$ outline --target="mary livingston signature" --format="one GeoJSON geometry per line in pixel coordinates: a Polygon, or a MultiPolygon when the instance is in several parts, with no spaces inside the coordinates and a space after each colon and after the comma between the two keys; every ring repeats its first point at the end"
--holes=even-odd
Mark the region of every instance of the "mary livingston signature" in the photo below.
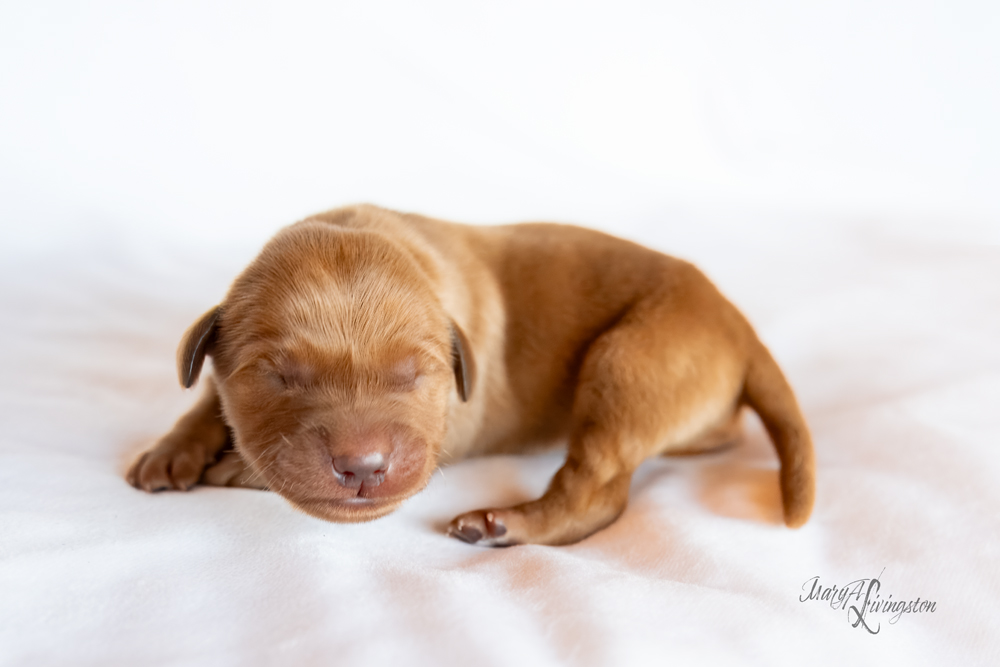
{"type": "Polygon", "coordinates": [[[873,635],[880,631],[881,623],[877,623],[873,629],[871,616],[877,614],[892,614],[887,622],[894,625],[904,614],[915,613],[936,612],[936,602],[918,598],[914,600],[894,600],[891,594],[886,598],[881,596],[883,570],[878,577],[869,579],[859,579],[842,586],[822,584],[818,575],[809,579],[802,585],[803,594],[799,596],[799,602],[816,601],[828,602],[832,609],[839,610],[847,609],[848,621],[854,628],[862,627],[873,635]]]}

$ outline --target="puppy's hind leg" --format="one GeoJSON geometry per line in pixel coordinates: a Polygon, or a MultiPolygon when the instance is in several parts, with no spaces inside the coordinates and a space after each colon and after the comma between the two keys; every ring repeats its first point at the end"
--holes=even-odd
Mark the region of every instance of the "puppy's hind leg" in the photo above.
{"type": "Polygon", "coordinates": [[[449,534],[468,542],[494,546],[528,543],[555,545],[573,543],[612,523],[625,510],[632,474],[645,458],[690,441],[733,412],[741,390],[742,370],[737,354],[709,331],[702,331],[697,322],[678,322],[678,315],[655,308],[637,311],[597,339],[585,356],[574,401],[573,416],[567,459],[541,498],[511,508],[478,510],[458,517],[449,526],[449,534]],[[670,336],[679,327],[685,330],[683,334],[670,336]]]}
{"type": "Polygon", "coordinates": [[[744,431],[742,417],[742,406],[737,406],[731,415],[688,442],[682,443],[663,452],[663,456],[692,456],[717,453],[728,450],[738,445],[744,437],[744,431]]]}

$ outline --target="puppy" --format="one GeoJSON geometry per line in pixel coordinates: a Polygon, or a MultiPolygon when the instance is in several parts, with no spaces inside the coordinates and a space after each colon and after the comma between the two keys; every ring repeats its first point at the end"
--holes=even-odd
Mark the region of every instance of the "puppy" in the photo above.
{"type": "Polygon", "coordinates": [[[541,498],[514,506],[473,511],[453,519],[448,533],[467,542],[498,547],[526,543],[558,545],[576,542],[613,522],[626,507],[632,472],[651,455],[707,451],[738,438],[740,409],[747,405],[761,416],[781,461],[780,481],[786,525],[797,528],[809,518],[814,498],[814,455],[809,432],[785,377],[747,322],[697,269],[685,262],[599,232],[563,225],[466,226],[360,205],[313,216],[279,232],[234,283],[222,303],[202,316],[185,334],[178,350],[179,380],[186,389],[196,383],[206,356],[212,356],[214,377],[207,378],[201,400],[152,449],[141,455],[128,472],[128,482],[143,490],[186,489],[197,483],[272,489],[310,515],[337,522],[369,521],[387,514],[426,485],[436,466],[470,456],[518,451],[567,441],[567,459],[541,498]]]}

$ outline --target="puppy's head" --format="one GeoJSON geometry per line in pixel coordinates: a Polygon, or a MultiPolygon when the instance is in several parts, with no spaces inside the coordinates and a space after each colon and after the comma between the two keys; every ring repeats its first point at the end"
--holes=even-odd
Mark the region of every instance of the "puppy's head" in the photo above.
{"type": "Polygon", "coordinates": [[[386,514],[426,485],[436,465],[445,432],[449,401],[456,391],[460,400],[468,400],[474,379],[474,365],[465,335],[447,316],[436,293],[432,265],[397,242],[377,232],[341,228],[327,223],[306,221],[281,231],[234,283],[223,304],[207,313],[187,331],[177,354],[181,381],[188,388],[196,381],[206,353],[212,356],[225,418],[241,455],[269,486],[305,512],[333,521],[364,521],[386,514]]]}

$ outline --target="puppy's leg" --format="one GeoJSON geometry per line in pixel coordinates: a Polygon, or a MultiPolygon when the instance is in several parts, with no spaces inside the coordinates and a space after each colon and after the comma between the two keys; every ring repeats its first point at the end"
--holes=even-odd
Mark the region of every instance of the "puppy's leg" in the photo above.
{"type": "Polygon", "coordinates": [[[449,526],[449,534],[465,541],[493,546],[529,543],[557,545],[575,542],[612,523],[626,507],[632,472],[649,456],[686,444],[725,420],[737,407],[745,367],[735,346],[694,317],[687,317],[667,305],[648,304],[632,313],[616,327],[599,337],[588,351],[582,367],[574,401],[574,425],[571,432],[566,463],[554,477],[546,493],[537,500],[509,508],[477,510],[458,517],[449,526]]]}
{"type": "Polygon", "coordinates": [[[599,427],[576,433],[571,441],[567,461],[554,477],[546,493],[537,500],[511,507],[479,510],[463,514],[449,524],[449,534],[467,542],[490,546],[505,546],[528,543],[557,545],[575,542],[613,522],[625,508],[634,465],[614,454],[615,443],[620,442],[615,434],[599,427]],[[607,453],[603,456],[599,454],[600,449],[607,453]]]}
{"type": "Polygon", "coordinates": [[[203,395],[193,408],[178,421],[170,432],[161,438],[153,448],[144,453],[133,463],[126,476],[127,481],[136,488],[150,492],[168,489],[186,490],[197,483],[206,467],[215,462],[218,454],[227,443],[228,434],[222,415],[220,400],[213,379],[207,377],[203,395]]]}
{"type": "Polygon", "coordinates": [[[690,456],[715,453],[727,450],[738,445],[743,438],[744,432],[742,420],[742,405],[733,411],[732,415],[726,418],[703,434],[690,441],[671,448],[664,452],[664,456],[690,456]]]}
{"type": "Polygon", "coordinates": [[[205,485],[250,488],[264,490],[268,488],[262,476],[254,472],[237,451],[229,450],[222,453],[218,461],[206,468],[200,482],[205,485]]]}

